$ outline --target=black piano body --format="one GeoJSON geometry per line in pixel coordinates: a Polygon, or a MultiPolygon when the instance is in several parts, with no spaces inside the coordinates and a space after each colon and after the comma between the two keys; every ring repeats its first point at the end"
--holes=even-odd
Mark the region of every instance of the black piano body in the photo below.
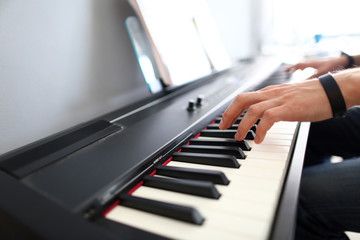
{"type": "MultiPolygon", "coordinates": [[[[101,214],[114,203],[120,194],[128,191],[144,177],[165,161],[184,144],[196,135],[222,113],[231,100],[237,93],[255,90],[264,85],[286,81],[288,76],[281,73],[281,63],[265,58],[240,63],[229,69],[205,77],[189,84],[164,91],[77,126],[5,154],[0,157],[0,184],[2,191],[0,199],[0,234],[3,239],[163,239],[164,237],[105,219],[101,214]],[[191,110],[188,109],[189,99],[195,99],[200,96],[204,97],[200,105],[191,110]]],[[[308,124],[299,124],[292,144],[290,157],[283,187],[269,239],[290,239],[293,233],[295,221],[297,198],[307,134],[308,124]]]]}

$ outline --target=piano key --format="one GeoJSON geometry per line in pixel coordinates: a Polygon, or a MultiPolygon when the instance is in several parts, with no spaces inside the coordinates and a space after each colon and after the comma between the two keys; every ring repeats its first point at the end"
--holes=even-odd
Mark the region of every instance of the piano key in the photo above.
{"type": "Polygon", "coordinates": [[[253,130],[249,130],[245,138],[247,140],[254,140],[255,138],[255,132],[253,130]]]}
{"type": "Polygon", "coordinates": [[[281,121],[283,122],[278,122],[274,123],[274,125],[268,130],[271,131],[277,131],[279,129],[291,129],[295,130],[297,126],[297,122],[287,122],[281,121]]]}
{"type": "MultiPolygon", "coordinates": [[[[295,131],[297,124],[296,122],[279,122],[274,124],[268,132],[266,136],[271,137],[274,139],[281,140],[285,139],[290,140],[292,139],[294,131],[295,131]],[[280,135],[280,134],[284,134],[285,136],[280,135]]],[[[198,141],[204,139],[208,139],[227,138],[224,140],[228,140],[228,138],[233,140],[236,132],[234,129],[234,134],[232,135],[231,133],[227,133],[223,134],[226,136],[217,136],[216,134],[208,133],[205,134],[200,136],[198,141]]],[[[278,145],[278,143],[273,141],[273,145],[278,145]]],[[[221,131],[231,131],[229,130],[218,130],[221,131]]],[[[247,149],[241,148],[245,151],[247,149]]],[[[247,140],[251,140],[253,139],[249,139],[247,140]]],[[[282,145],[284,144],[279,144],[282,145]]]]}
{"type": "MultiPolygon", "coordinates": [[[[210,130],[203,130],[200,132],[200,136],[212,137],[227,138],[234,138],[235,133],[236,135],[237,130],[216,130],[212,129],[210,130]]],[[[250,130],[249,130],[245,138],[245,139],[250,140],[254,140],[255,136],[255,135],[254,131],[250,130]]]]}
{"type": "Polygon", "coordinates": [[[245,159],[245,155],[241,148],[237,147],[225,146],[215,146],[197,145],[185,145],[181,148],[183,153],[184,152],[200,153],[219,154],[232,155],[239,159],[245,159]]]}
{"type": "Polygon", "coordinates": [[[293,135],[291,134],[282,134],[270,132],[266,134],[266,135],[268,139],[272,138],[270,139],[285,140],[291,140],[293,139],[293,135]]]}
{"type": "MultiPolygon", "coordinates": [[[[291,140],[277,139],[275,139],[265,138],[261,144],[262,145],[266,145],[283,146],[291,146],[292,142],[291,140]]],[[[249,140],[247,141],[250,147],[252,148],[256,145],[259,145],[254,143],[256,142],[249,140]]]]}
{"type": "Polygon", "coordinates": [[[180,205],[187,205],[189,204],[200,211],[205,216],[205,224],[214,225],[230,231],[238,231],[239,234],[244,233],[251,234],[249,229],[240,229],[245,227],[246,224],[252,231],[256,227],[251,224],[263,224],[271,220],[274,209],[272,209],[266,206],[268,204],[275,205],[277,200],[277,196],[269,191],[268,192],[260,191],[253,195],[260,200],[256,201],[251,201],[249,196],[246,200],[246,196],[252,195],[251,189],[246,189],[239,186],[233,186],[232,191],[240,191],[239,197],[233,195],[223,199],[215,200],[202,198],[175,193],[169,193],[162,190],[152,191],[148,188],[139,188],[133,195],[149,198],[157,199],[157,201],[162,201],[180,205]],[[241,219],[250,219],[247,225],[244,220],[244,225],[240,225],[241,219]],[[221,222],[215,217],[219,217],[224,214],[227,218],[221,218],[221,222]],[[229,222],[235,220],[234,223],[229,222]]]}
{"type": "MultiPolygon", "coordinates": [[[[239,119],[238,117],[234,123],[235,124],[239,124],[241,121],[244,115],[240,116],[239,119]]],[[[218,123],[217,124],[221,122],[222,117],[217,117],[214,121],[214,123],[218,123]]],[[[260,119],[258,119],[255,124],[258,124],[260,121],[260,119]]]]}
{"type": "Polygon", "coordinates": [[[217,199],[221,196],[213,183],[208,181],[188,180],[183,179],[167,178],[152,176],[145,176],[143,180],[144,181],[143,185],[146,186],[178,192],[210,198],[217,199]]]}
{"type": "MultiPolygon", "coordinates": [[[[218,130],[219,130],[219,124],[212,124],[210,125],[209,125],[205,128],[209,130],[213,129],[218,130]]],[[[233,124],[232,126],[227,129],[229,130],[233,130],[238,128],[235,127],[239,125],[238,124],[233,124]]]]}
{"type": "Polygon", "coordinates": [[[239,147],[243,150],[248,151],[251,149],[249,145],[246,141],[237,141],[234,139],[220,139],[202,138],[195,138],[197,139],[192,139],[189,141],[190,145],[199,145],[218,146],[230,146],[239,147]]]}
{"type": "MultiPolygon", "coordinates": [[[[257,145],[256,151],[264,152],[285,152],[285,153],[289,152],[290,148],[290,146],[281,146],[275,145],[263,144],[259,144],[261,145],[257,145]]],[[[245,153],[247,153],[246,151],[245,153]]]]}
{"type": "MultiPolygon", "coordinates": [[[[222,118],[223,117],[218,117],[213,121],[218,124],[219,123],[221,122],[222,118]]],[[[239,124],[243,117],[239,117],[239,119],[238,117],[234,123],[235,124],[239,124]]]]}
{"type": "MultiPolygon", "coordinates": [[[[282,146],[287,147],[291,146],[292,142],[291,140],[281,139],[275,139],[265,138],[261,144],[259,145],[277,146],[282,146]]],[[[232,140],[237,141],[234,139],[221,138],[213,137],[206,137],[200,136],[196,139],[208,141],[209,140],[217,141],[215,140],[232,140]]],[[[250,149],[259,144],[254,144],[256,143],[252,140],[246,140],[247,145],[251,148],[250,149]]],[[[246,155],[246,152],[245,153],[246,155]]]]}
{"type": "MultiPolygon", "coordinates": [[[[254,164],[258,164],[263,168],[273,168],[270,166],[274,166],[280,165],[282,168],[282,163],[287,161],[288,155],[285,154],[288,154],[284,152],[282,153],[278,153],[270,152],[262,151],[264,152],[256,151],[250,151],[252,152],[248,152],[248,155],[246,159],[241,159],[237,160],[241,166],[245,165],[254,164]]],[[[200,169],[218,169],[218,171],[227,170],[223,173],[226,174],[230,171],[233,169],[220,166],[213,166],[207,165],[203,167],[198,164],[196,165],[202,168],[200,169]]],[[[235,172],[238,172],[237,169],[234,169],[235,172]]],[[[171,163],[173,163],[173,161],[171,161],[168,165],[171,163]]]]}
{"type": "MultiPolygon", "coordinates": [[[[155,190],[144,186],[136,190],[132,195],[143,198],[150,198],[155,200],[179,205],[190,206],[196,209],[204,215],[205,221],[207,221],[206,214],[214,210],[220,210],[225,213],[232,212],[239,216],[248,217],[261,220],[270,220],[270,214],[272,211],[266,207],[266,204],[276,204],[276,193],[272,193],[271,191],[265,191],[262,189],[252,189],[243,185],[231,185],[224,187],[228,189],[228,195],[217,200],[210,199],[173,192],[169,192],[164,190],[158,189],[155,190]],[[256,210],[256,204],[260,208],[256,210]],[[240,201],[243,204],[239,204],[240,201]]],[[[225,194],[227,190],[223,189],[223,193],[225,194]]]]}
{"type": "Polygon", "coordinates": [[[271,160],[279,160],[284,161],[287,159],[288,155],[288,153],[274,152],[256,151],[250,151],[246,153],[247,157],[251,158],[271,160]]]}
{"type": "MultiPolygon", "coordinates": [[[[232,181],[232,177],[235,173],[235,175],[241,175],[261,178],[264,179],[272,179],[277,180],[282,177],[281,173],[279,176],[279,171],[282,171],[284,165],[278,164],[273,164],[270,162],[266,162],[271,160],[256,159],[250,159],[252,160],[245,159],[240,161],[247,161],[241,164],[246,164],[246,167],[238,169],[234,169],[230,168],[227,169],[223,167],[213,166],[209,166],[207,165],[201,166],[197,164],[178,162],[180,163],[171,161],[168,165],[170,166],[183,167],[196,168],[210,170],[216,170],[224,172],[225,175],[229,177],[230,181],[232,181]],[[267,164],[261,167],[261,163],[267,164]],[[274,166],[269,168],[269,165],[274,166]]],[[[273,162],[276,160],[272,160],[273,162]]]]}
{"type": "MultiPolygon", "coordinates": [[[[260,238],[253,234],[249,235],[231,231],[224,229],[220,226],[210,224],[206,220],[200,228],[196,225],[174,220],[160,216],[139,211],[118,205],[110,213],[106,215],[107,219],[131,226],[166,237],[170,239],[181,239],[185,240],[200,239],[216,240],[219,239],[236,240],[240,239],[245,240],[264,239],[264,237],[260,238]]],[[[242,224],[246,227],[246,225],[240,220],[235,221],[239,224],[242,224]]],[[[220,214],[219,214],[218,218],[226,218],[220,214]]],[[[258,227],[262,227],[258,222],[258,227]]],[[[239,228],[240,225],[236,226],[239,228]]]]}
{"type": "Polygon", "coordinates": [[[144,211],[155,214],[187,222],[195,224],[200,225],[204,222],[204,219],[200,213],[195,209],[191,207],[184,206],[163,202],[144,198],[128,195],[123,195],[120,197],[121,205],[124,206],[144,211]]]}
{"type": "Polygon", "coordinates": [[[240,165],[235,157],[231,155],[213,154],[197,153],[177,152],[175,153],[174,153],[172,157],[172,161],[177,161],[193,163],[209,165],[218,166],[220,166],[232,168],[238,168],[241,166],[240,165]]]}
{"type": "Polygon", "coordinates": [[[283,134],[289,134],[293,135],[294,129],[292,127],[288,128],[279,128],[273,127],[275,128],[271,128],[268,132],[270,135],[270,133],[283,134]]]}
{"type": "Polygon", "coordinates": [[[256,133],[257,125],[258,124],[254,124],[250,129],[251,130],[255,133],[256,133]]]}
{"type": "Polygon", "coordinates": [[[165,166],[161,165],[156,168],[156,174],[159,175],[177,178],[190,179],[197,180],[210,181],[216,184],[224,185],[228,185],[230,181],[229,180],[222,171],[218,171],[199,169],[185,168],[179,167],[175,167],[165,166]]]}
{"type": "MultiPolygon", "coordinates": [[[[215,129],[215,130],[219,130],[219,124],[210,124],[212,125],[208,125],[206,129],[210,130],[215,129]]],[[[236,130],[238,128],[239,124],[234,124],[227,129],[229,130],[236,130]]],[[[257,124],[255,124],[249,129],[251,130],[255,132],[256,132],[257,124]]]]}
{"type": "MultiPolygon", "coordinates": [[[[255,168],[251,171],[244,171],[241,173],[236,169],[225,169],[222,167],[210,166],[202,165],[202,166],[195,164],[179,162],[171,162],[167,165],[177,167],[184,167],[209,170],[214,170],[223,171],[230,180],[232,185],[244,185],[250,187],[259,188],[263,190],[270,190],[275,188],[271,186],[278,184],[280,178],[276,176],[273,179],[273,175],[270,175],[258,170],[263,168],[255,168]]],[[[273,171],[272,169],[268,169],[269,172],[273,171]]]]}

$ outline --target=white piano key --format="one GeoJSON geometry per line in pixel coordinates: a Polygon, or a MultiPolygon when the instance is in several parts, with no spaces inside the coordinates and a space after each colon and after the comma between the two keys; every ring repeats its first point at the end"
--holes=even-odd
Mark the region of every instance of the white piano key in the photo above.
{"type": "MultiPolygon", "coordinates": [[[[218,226],[214,226],[205,220],[204,224],[200,226],[195,225],[179,221],[140,211],[125,207],[120,205],[114,208],[106,217],[108,219],[125,224],[172,239],[182,239],[186,240],[197,239],[207,239],[211,240],[222,239],[234,239],[255,240],[264,238],[264,236],[257,236],[261,234],[257,231],[255,231],[251,235],[241,234],[237,231],[233,231],[225,230],[218,226]]],[[[238,221],[237,229],[241,227],[241,221],[238,221]]],[[[227,217],[219,215],[219,219],[227,217]]],[[[261,221],[259,224],[261,227],[261,221]]]]}
{"type": "MultiPolygon", "coordinates": [[[[266,138],[265,136],[265,138],[261,144],[263,145],[267,145],[284,146],[291,146],[292,142],[292,140],[276,139],[266,138]]],[[[248,142],[249,146],[253,148],[253,147],[257,145],[253,140],[245,140],[248,142]]]]}
{"type": "Polygon", "coordinates": [[[252,158],[248,157],[246,160],[239,159],[239,163],[243,166],[249,166],[253,167],[271,169],[269,170],[276,169],[281,169],[281,170],[285,167],[286,161],[281,161],[269,159],[260,159],[252,158]]]}
{"type": "Polygon", "coordinates": [[[233,185],[240,186],[244,186],[249,188],[258,189],[264,191],[274,192],[278,189],[278,185],[281,181],[278,179],[265,179],[251,176],[241,175],[236,175],[228,174],[230,179],[232,179],[231,184],[233,185]]]}
{"type": "Polygon", "coordinates": [[[271,128],[268,132],[268,133],[283,134],[293,134],[295,129],[296,128],[292,128],[292,127],[290,128],[274,128],[276,129],[271,128]]]}
{"type": "Polygon", "coordinates": [[[296,122],[289,122],[285,121],[282,121],[278,122],[274,123],[274,124],[271,128],[270,130],[281,129],[296,129],[298,123],[296,122]]]}
{"type": "Polygon", "coordinates": [[[293,138],[293,134],[286,134],[280,133],[268,132],[266,135],[266,139],[275,139],[288,140],[292,140],[293,138]]]}
{"type": "MultiPolygon", "coordinates": [[[[218,200],[204,198],[192,195],[188,195],[180,193],[173,192],[169,192],[165,190],[157,189],[152,189],[148,187],[142,187],[134,192],[134,196],[154,199],[160,201],[170,202],[171,203],[194,207],[204,214],[206,213],[213,212],[218,213],[219,211],[224,214],[228,214],[232,215],[249,217],[260,220],[269,220],[271,216],[264,213],[269,210],[266,205],[261,203],[268,203],[271,201],[269,198],[265,199],[261,199],[254,201],[248,201],[249,198],[233,195],[225,196],[221,196],[218,200]],[[245,199],[240,205],[239,203],[239,199],[245,199]]],[[[243,188],[234,185],[232,188],[229,185],[229,189],[240,191],[246,191],[241,189],[243,188]]]]}
{"type": "Polygon", "coordinates": [[[196,197],[179,193],[170,192],[156,189],[156,191],[145,187],[141,187],[133,193],[136,196],[149,198],[172,203],[195,207],[205,218],[205,223],[213,228],[226,231],[233,231],[240,235],[258,235],[253,233],[253,231],[258,231],[258,227],[262,226],[266,228],[267,223],[271,220],[272,209],[267,207],[269,203],[270,199],[264,199],[257,201],[249,201],[250,197],[236,198],[222,196],[219,200],[214,200],[196,197]],[[265,206],[262,208],[262,202],[266,202],[265,206]],[[241,204],[239,204],[239,200],[243,200],[241,204]]]}
{"type": "Polygon", "coordinates": [[[188,167],[200,169],[205,169],[222,171],[230,180],[231,184],[246,185],[250,187],[262,189],[269,189],[269,192],[270,191],[277,188],[272,188],[273,185],[277,186],[277,184],[280,184],[278,178],[274,179],[265,178],[257,176],[246,175],[239,173],[238,169],[226,168],[222,167],[212,166],[193,164],[178,162],[171,162],[167,165],[171,166],[186,167],[188,167]]]}
{"type": "Polygon", "coordinates": [[[287,159],[288,155],[288,153],[280,152],[270,152],[260,151],[256,151],[256,145],[251,151],[247,151],[245,152],[246,158],[245,160],[247,160],[247,158],[252,159],[257,159],[274,160],[280,160],[284,161],[287,159]]]}
{"type": "Polygon", "coordinates": [[[281,179],[282,177],[282,170],[261,168],[257,167],[249,167],[245,165],[244,165],[239,173],[245,176],[249,176],[262,178],[271,179],[281,179]]]}
{"type": "Polygon", "coordinates": [[[186,163],[181,163],[173,161],[172,161],[167,165],[172,166],[191,167],[195,168],[213,170],[218,170],[224,172],[228,177],[228,174],[241,175],[252,177],[255,177],[263,179],[272,179],[277,180],[281,178],[283,174],[278,174],[280,173],[284,170],[281,167],[277,168],[275,166],[271,168],[267,168],[262,166],[250,163],[248,164],[244,162],[247,161],[251,161],[251,159],[247,159],[249,160],[238,160],[240,164],[242,164],[239,169],[213,166],[196,164],[186,163]]]}
{"type": "MultiPolygon", "coordinates": [[[[271,145],[261,144],[257,144],[256,147],[255,151],[264,152],[276,152],[285,153],[289,152],[290,148],[290,146],[283,146],[271,145]]],[[[247,151],[244,152],[247,153],[247,151]]]]}

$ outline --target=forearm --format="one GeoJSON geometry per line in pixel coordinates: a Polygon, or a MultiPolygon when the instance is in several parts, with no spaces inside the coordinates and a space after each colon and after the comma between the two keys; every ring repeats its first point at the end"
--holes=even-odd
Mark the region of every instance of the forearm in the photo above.
{"type": "MultiPolygon", "coordinates": [[[[339,86],[345,101],[347,109],[356,105],[360,105],[360,68],[354,68],[352,69],[346,70],[336,73],[333,75],[339,86]]],[[[360,61],[360,54],[357,59],[358,60],[360,61]]]]}

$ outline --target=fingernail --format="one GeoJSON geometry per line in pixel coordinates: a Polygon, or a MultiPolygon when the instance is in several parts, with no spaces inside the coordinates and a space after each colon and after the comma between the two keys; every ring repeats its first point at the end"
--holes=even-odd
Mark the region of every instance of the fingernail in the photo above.
{"type": "Polygon", "coordinates": [[[239,139],[240,136],[238,132],[235,134],[235,139],[239,139]]]}
{"type": "Polygon", "coordinates": [[[260,144],[260,140],[259,136],[256,135],[254,139],[254,142],[258,144],[259,142],[260,144]]]}

